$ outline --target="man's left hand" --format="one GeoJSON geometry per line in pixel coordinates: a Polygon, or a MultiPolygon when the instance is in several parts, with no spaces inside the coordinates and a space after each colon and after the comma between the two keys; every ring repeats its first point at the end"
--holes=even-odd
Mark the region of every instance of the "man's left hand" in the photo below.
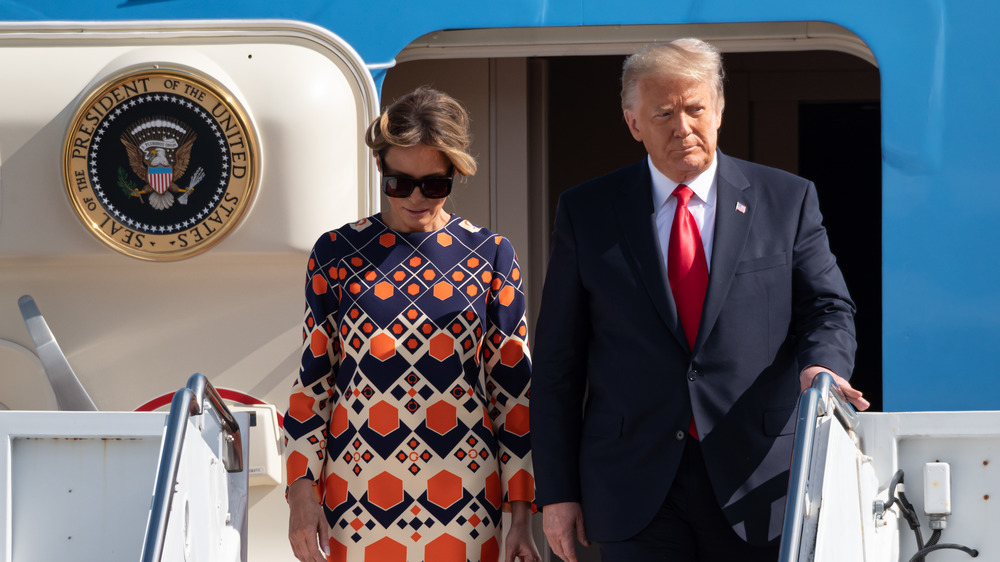
{"type": "Polygon", "coordinates": [[[810,388],[815,377],[821,372],[827,372],[831,374],[835,383],[840,388],[835,390],[841,398],[847,400],[859,411],[864,411],[870,407],[870,403],[863,397],[862,392],[853,388],[846,379],[842,378],[831,370],[825,367],[816,365],[812,365],[802,370],[800,374],[800,381],[802,392],[810,388]]]}

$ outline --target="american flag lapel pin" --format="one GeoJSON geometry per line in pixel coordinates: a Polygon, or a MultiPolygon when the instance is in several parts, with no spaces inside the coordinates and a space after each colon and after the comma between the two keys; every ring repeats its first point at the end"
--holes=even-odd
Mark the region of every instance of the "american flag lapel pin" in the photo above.
{"type": "Polygon", "coordinates": [[[747,208],[742,202],[737,202],[735,208],[737,212],[746,214],[745,213],[747,208]]]}

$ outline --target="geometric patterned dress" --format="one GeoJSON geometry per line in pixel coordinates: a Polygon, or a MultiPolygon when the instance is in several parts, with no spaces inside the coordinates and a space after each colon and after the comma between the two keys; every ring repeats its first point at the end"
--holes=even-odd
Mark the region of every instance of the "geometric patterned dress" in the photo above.
{"type": "Polygon", "coordinates": [[[510,241],[453,215],[446,226],[433,232],[401,233],[390,230],[377,214],[323,235],[314,246],[308,264],[301,369],[292,390],[284,427],[288,484],[305,477],[313,481],[330,527],[330,559],[335,561],[400,562],[497,561],[500,556],[501,513],[507,501],[534,501],[528,409],[531,370],[521,273],[510,241]]]}

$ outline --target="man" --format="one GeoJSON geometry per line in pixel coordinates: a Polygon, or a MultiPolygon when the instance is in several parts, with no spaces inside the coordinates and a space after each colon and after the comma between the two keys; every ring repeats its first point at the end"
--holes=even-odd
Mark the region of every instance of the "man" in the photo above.
{"type": "Polygon", "coordinates": [[[829,247],[813,183],[790,174],[722,155],[715,149],[724,106],[721,56],[701,40],[685,39],[641,50],[626,61],[622,79],[622,110],[631,134],[647,148],[647,159],[569,190],[560,197],[536,337],[531,420],[538,503],[543,506],[543,527],[556,556],[575,562],[575,540],[598,542],[603,562],[777,560],[798,396],[820,370],[832,373],[844,396],[862,410],[869,405],[845,380],[852,372],[856,344],[853,319],[855,308],[829,247]]]}

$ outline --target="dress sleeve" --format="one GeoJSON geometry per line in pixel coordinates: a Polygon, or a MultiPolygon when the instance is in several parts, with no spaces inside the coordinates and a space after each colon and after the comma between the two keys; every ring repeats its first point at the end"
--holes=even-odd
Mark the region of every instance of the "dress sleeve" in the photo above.
{"type": "Polygon", "coordinates": [[[487,325],[483,352],[486,388],[490,402],[489,413],[497,436],[501,486],[504,501],[534,501],[534,481],[531,456],[529,425],[529,404],[531,363],[528,340],[522,277],[513,246],[507,239],[497,235],[494,240],[498,246],[497,257],[493,266],[493,277],[487,304],[487,325]]]}
{"type": "Polygon", "coordinates": [[[303,323],[300,370],[291,390],[288,411],[283,420],[287,481],[289,485],[301,478],[310,478],[316,486],[322,486],[323,467],[337,371],[341,357],[341,344],[336,325],[336,315],[340,300],[338,261],[336,257],[336,231],[325,234],[314,246],[310,256],[305,282],[305,307],[303,323]]]}

